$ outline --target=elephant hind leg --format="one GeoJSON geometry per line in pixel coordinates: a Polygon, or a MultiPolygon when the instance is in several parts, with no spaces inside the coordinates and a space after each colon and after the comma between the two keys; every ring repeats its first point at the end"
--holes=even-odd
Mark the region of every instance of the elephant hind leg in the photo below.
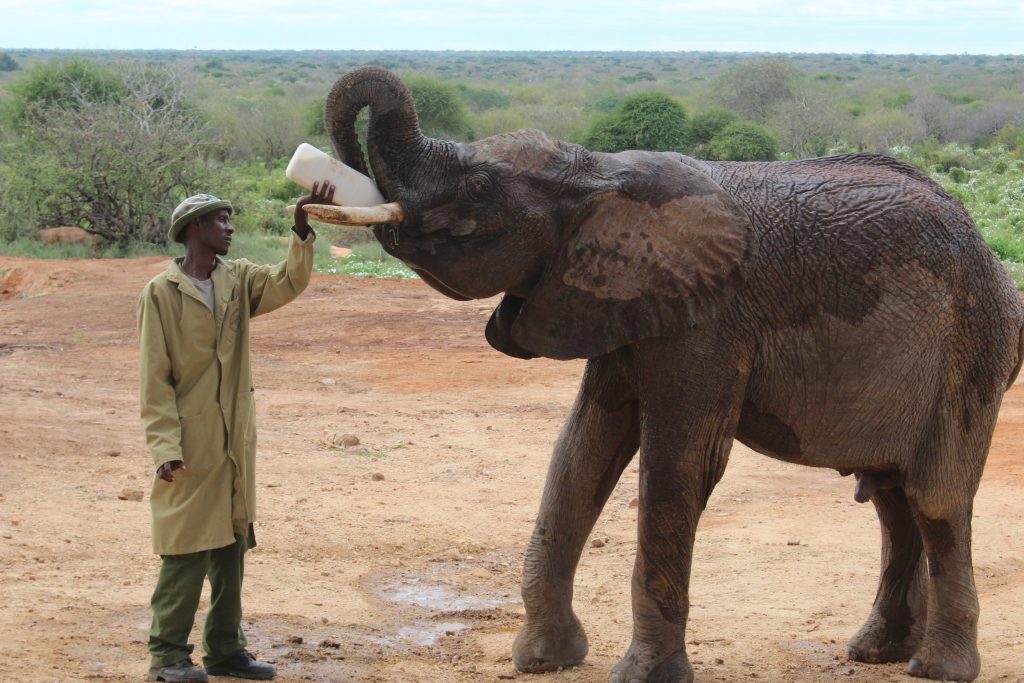
{"type": "Polygon", "coordinates": [[[849,641],[846,648],[847,656],[852,660],[873,663],[909,661],[920,645],[924,634],[927,612],[927,589],[926,562],[923,553],[923,543],[904,491],[902,487],[884,488],[865,483],[863,476],[859,475],[858,491],[870,491],[870,499],[874,505],[880,521],[882,539],[881,558],[881,572],[878,589],[869,617],[861,628],[849,641]]]}
{"type": "Polygon", "coordinates": [[[944,515],[933,517],[927,515],[911,501],[917,524],[922,536],[928,564],[928,611],[927,627],[921,644],[908,664],[907,670],[911,675],[938,680],[973,681],[980,671],[980,656],[977,646],[977,629],[979,606],[973,575],[971,556],[971,522],[972,506],[970,501],[944,515]]]}
{"type": "Polygon", "coordinates": [[[977,627],[980,609],[973,574],[971,545],[973,498],[980,480],[999,406],[998,398],[983,406],[973,405],[967,408],[971,396],[951,398],[943,403],[942,419],[930,433],[925,453],[932,454],[930,458],[918,458],[904,476],[907,500],[922,541],[927,560],[927,623],[922,642],[908,664],[907,670],[911,675],[938,680],[972,681],[980,671],[980,657],[977,646],[977,627]]]}

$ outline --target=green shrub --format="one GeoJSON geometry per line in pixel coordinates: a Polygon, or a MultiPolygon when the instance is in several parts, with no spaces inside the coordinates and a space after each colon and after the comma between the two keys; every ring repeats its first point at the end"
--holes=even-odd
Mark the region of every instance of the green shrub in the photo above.
{"type": "Polygon", "coordinates": [[[115,103],[125,95],[124,83],[114,72],[88,60],[74,58],[63,60],[54,60],[32,67],[21,79],[10,86],[12,97],[8,110],[8,120],[16,126],[24,125],[29,114],[56,108],[66,110],[79,110],[84,103],[108,104],[115,103]]]}
{"type": "Polygon", "coordinates": [[[17,138],[4,150],[4,159],[15,172],[3,172],[3,205],[0,209],[0,238],[9,241],[35,232],[39,227],[77,225],[111,243],[123,245],[138,241],[164,242],[169,211],[168,196],[180,200],[208,183],[205,153],[210,144],[201,120],[186,101],[174,74],[168,70],[149,67],[128,68],[113,81],[111,74],[85,62],[63,62],[33,70],[14,88],[25,104],[17,138]]]}
{"type": "Polygon", "coordinates": [[[475,88],[460,84],[456,87],[464,102],[472,109],[477,112],[483,112],[494,109],[506,108],[512,105],[512,98],[508,95],[497,90],[485,88],[475,88]]]}
{"type": "Polygon", "coordinates": [[[458,140],[470,140],[473,136],[465,105],[459,96],[458,90],[453,84],[424,76],[414,75],[403,79],[412,95],[420,126],[424,133],[430,136],[458,140]]]}
{"type": "Polygon", "coordinates": [[[962,183],[966,182],[968,179],[968,173],[963,167],[955,166],[949,169],[949,174],[950,178],[953,182],[962,183]]]}
{"type": "Polygon", "coordinates": [[[710,143],[713,138],[725,128],[739,119],[738,114],[728,109],[720,107],[714,107],[695,114],[690,121],[690,136],[692,144],[705,145],[710,143]]]}
{"type": "Polygon", "coordinates": [[[713,159],[729,161],[771,161],[778,158],[779,150],[778,140],[766,129],[754,124],[742,121],[733,123],[722,130],[710,141],[709,150],[713,159]]]}
{"type": "Polygon", "coordinates": [[[0,53],[0,71],[13,71],[19,68],[18,63],[7,53],[0,53]]]}
{"type": "Polygon", "coordinates": [[[1008,124],[999,130],[995,136],[995,142],[1001,144],[1012,151],[1024,152],[1024,125],[1008,124]]]}
{"type": "Polygon", "coordinates": [[[656,92],[636,94],[625,98],[610,115],[598,119],[584,136],[582,142],[584,146],[594,151],[615,152],[631,149],[658,151],[685,151],[689,145],[689,133],[686,110],[679,102],[664,94],[656,92]]]}
{"type": "Polygon", "coordinates": [[[1019,232],[1008,230],[998,230],[991,233],[985,238],[989,245],[1002,261],[1009,261],[1024,264],[1024,236],[1019,232]]]}
{"type": "Polygon", "coordinates": [[[589,112],[591,111],[603,114],[608,114],[614,111],[621,102],[623,98],[617,95],[609,95],[588,103],[584,106],[584,110],[589,112]]]}
{"type": "Polygon", "coordinates": [[[634,83],[643,81],[647,81],[651,82],[656,81],[656,77],[649,71],[643,70],[633,74],[628,74],[620,76],[620,80],[621,80],[627,83],[634,83]]]}

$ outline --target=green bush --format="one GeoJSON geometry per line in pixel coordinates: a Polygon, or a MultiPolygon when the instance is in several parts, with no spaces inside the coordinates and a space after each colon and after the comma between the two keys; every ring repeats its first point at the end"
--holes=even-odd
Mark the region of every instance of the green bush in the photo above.
{"type": "Polygon", "coordinates": [[[465,103],[472,109],[477,112],[483,112],[494,109],[508,108],[512,103],[512,98],[508,95],[497,90],[485,88],[475,88],[467,86],[463,84],[458,84],[457,89],[459,94],[465,103]]]}
{"type": "Polygon", "coordinates": [[[0,71],[13,71],[19,68],[18,63],[7,53],[0,53],[0,71]]]}
{"type": "Polygon", "coordinates": [[[412,95],[420,126],[424,133],[430,136],[465,141],[473,138],[465,105],[459,96],[458,90],[453,84],[424,76],[416,75],[403,78],[412,95]]]}
{"type": "Polygon", "coordinates": [[[725,128],[739,119],[738,114],[728,109],[720,107],[714,107],[695,114],[690,121],[690,136],[692,144],[708,144],[719,133],[725,128]]]}
{"type": "Polygon", "coordinates": [[[1018,152],[1024,152],[1024,125],[1008,124],[999,130],[996,134],[995,141],[1009,149],[1018,152]]]}
{"type": "Polygon", "coordinates": [[[952,181],[958,183],[965,183],[968,179],[968,173],[963,167],[956,166],[949,169],[949,176],[952,181]]]}
{"type": "Polygon", "coordinates": [[[771,161],[778,159],[779,149],[779,143],[773,134],[760,126],[746,122],[734,122],[723,129],[710,141],[709,150],[713,159],[729,161],[771,161]]]}
{"type": "Polygon", "coordinates": [[[593,151],[616,152],[631,149],[658,151],[685,151],[689,145],[689,133],[686,110],[679,102],[664,94],[656,92],[636,94],[625,98],[612,113],[597,120],[583,137],[582,144],[593,151]]]}
{"type": "Polygon", "coordinates": [[[16,135],[3,154],[10,170],[3,173],[3,205],[0,209],[0,238],[8,241],[33,233],[41,226],[77,225],[111,243],[122,245],[137,241],[164,242],[169,211],[168,197],[185,198],[207,183],[207,168],[203,159],[209,143],[200,119],[186,101],[172,72],[149,67],[128,69],[114,81],[108,81],[110,75],[82,62],[70,62],[33,70],[14,88],[27,104],[16,135]],[[90,98],[79,98],[76,93],[91,92],[90,98]]]}
{"type": "Polygon", "coordinates": [[[656,81],[656,77],[649,71],[643,70],[633,74],[628,74],[620,76],[620,80],[621,80],[627,83],[634,83],[643,81],[647,81],[651,82],[656,81]]]}
{"type": "Polygon", "coordinates": [[[33,67],[19,80],[9,87],[13,97],[9,105],[7,119],[16,126],[24,125],[30,113],[51,109],[78,110],[84,103],[109,104],[115,103],[125,95],[124,82],[112,71],[87,60],[76,58],[63,60],[53,60],[33,67]]]}

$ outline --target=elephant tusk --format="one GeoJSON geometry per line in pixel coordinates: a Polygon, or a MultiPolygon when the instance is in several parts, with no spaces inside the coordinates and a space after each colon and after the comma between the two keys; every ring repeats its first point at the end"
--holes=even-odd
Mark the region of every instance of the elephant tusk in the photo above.
{"type": "MultiPolygon", "coordinates": [[[[309,217],[320,222],[337,225],[353,225],[357,226],[390,223],[399,223],[403,221],[404,215],[401,205],[396,202],[392,202],[369,207],[310,204],[305,205],[304,209],[309,217]]],[[[288,211],[294,215],[296,205],[287,206],[288,211]]]]}

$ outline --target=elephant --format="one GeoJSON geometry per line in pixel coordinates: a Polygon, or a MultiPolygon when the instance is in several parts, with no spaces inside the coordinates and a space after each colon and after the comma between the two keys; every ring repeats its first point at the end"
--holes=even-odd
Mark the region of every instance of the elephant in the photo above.
{"type": "MultiPolygon", "coordinates": [[[[383,247],[446,297],[467,300],[502,296],[483,332],[493,348],[514,358],[586,359],[579,392],[555,444],[539,511],[524,559],[522,595],[526,618],[513,644],[513,664],[524,673],[549,671],[580,664],[588,653],[588,638],[572,607],[574,573],[595,522],[625,468],[639,453],[637,548],[632,576],[632,641],[609,675],[612,683],[693,681],[685,644],[693,547],[698,521],[726,466],[734,439],[771,458],[855,475],[855,500],[874,504],[882,528],[879,587],[865,623],[846,644],[847,657],[860,662],[906,662],[907,674],[934,679],[973,680],[980,672],[977,630],[979,611],[971,557],[971,513],[1003,394],[1015,380],[1024,354],[1024,309],[1012,282],[961,204],[920,171],[891,157],[862,153],[779,162],[713,162],[669,152],[596,153],[529,128],[465,143],[429,138],[421,130],[410,93],[398,76],[368,65],[341,75],[325,100],[325,125],[339,159],[360,172],[373,174],[387,204],[362,209],[347,221],[370,223],[383,247]],[[355,118],[369,107],[365,155],[355,118]]],[[[345,223],[346,207],[306,207],[345,223]]]]}

